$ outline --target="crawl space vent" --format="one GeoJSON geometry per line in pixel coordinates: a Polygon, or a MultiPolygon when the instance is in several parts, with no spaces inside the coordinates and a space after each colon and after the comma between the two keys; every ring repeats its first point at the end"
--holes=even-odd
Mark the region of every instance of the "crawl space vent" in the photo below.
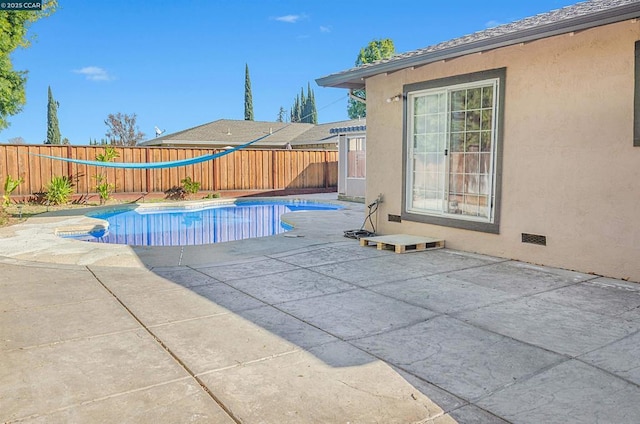
{"type": "Polygon", "coordinates": [[[393,222],[402,222],[401,217],[402,216],[398,215],[388,214],[388,221],[393,222]]]}
{"type": "Polygon", "coordinates": [[[546,236],[533,234],[523,233],[521,235],[523,244],[524,243],[526,243],[539,245],[546,246],[546,236]]]}

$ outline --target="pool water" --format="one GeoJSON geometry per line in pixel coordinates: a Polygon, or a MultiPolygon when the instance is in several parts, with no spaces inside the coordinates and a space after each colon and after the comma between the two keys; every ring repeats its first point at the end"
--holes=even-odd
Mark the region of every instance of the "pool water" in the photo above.
{"type": "Polygon", "coordinates": [[[145,208],[112,210],[99,214],[90,214],[91,217],[106,220],[109,224],[108,229],[77,235],[70,235],[64,237],[91,242],[121,244],[141,246],[177,246],[209,244],[275,235],[291,230],[290,226],[282,222],[280,218],[282,214],[293,211],[326,210],[342,209],[337,205],[303,201],[273,202],[243,202],[201,208],[196,210],[180,208],[145,208]]]}

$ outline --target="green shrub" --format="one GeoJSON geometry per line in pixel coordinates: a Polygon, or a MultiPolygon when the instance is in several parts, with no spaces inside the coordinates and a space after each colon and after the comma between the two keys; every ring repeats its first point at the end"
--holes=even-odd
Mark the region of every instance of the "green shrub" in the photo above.
{"type": "MultiPolygon", "coordinates": [[[[105,203],[111,197],[111,193],[115,190],[115,184],[112,184],[107,181],[107,174],[99,174],[95,176],[96,182],[96,190],[100,197],[100,203],[101,205],[105,203]]],[[[111,162],[115,158],[119,157],[119,154],[113,146],[106,146],[104,153],[96,154],[96,160],[102,162],[111,162]]]]}
{"type": "Polygon", "coordinates": [[[20,184],[24,181],[21,177],[14,179],[9,175],[7,175],[4,185],[4,190],[2,206],[6,207],[10,205],[10,196],[20,184]]]}
{"type": "Polygon", "coordinates": [[[73,189],[71,180],[65,176],[60,177],[53,177],[46,189],[45,197],[47,202],[54,205],[64,204],[68,203],[70,198],[73,193],[73,189]]]}
{"type": "Polygon", "coordinates": [[[220,198],[221,196],[219,192],[213,192],[215,193],[210,193],[205,196],[204,199],[209,199],[220,198]]]}
{"type": "Polygon", "coordinates": [[[119,155],[119,154],[113,146],[106,146],[105,149],[104,153],[103,153],[96,155],[96,161],[106,162],[110,162],[114,159],[120,156],[119,155]]]}
{"type": "Polygon", "coordinates": [[[107,200],[111,197],[111,193],[115,190],[115,184],[108,183],[106,175],[95,175],[96,183],[96,190],[100,197],[100,205],[105,204],[107,200]]]}
{"type": "Polygon", "coordinates": [[[181,180],[182,187],[184,190],[188,195],[192,194],[196,194],[200,189],[200,185],[202,185],[198,182],[192,181],[191,177],[187,177],[181,180]]]}

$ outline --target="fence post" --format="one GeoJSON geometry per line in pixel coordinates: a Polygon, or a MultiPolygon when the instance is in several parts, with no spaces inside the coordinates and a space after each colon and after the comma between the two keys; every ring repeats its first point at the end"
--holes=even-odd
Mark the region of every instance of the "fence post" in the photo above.
{"type": "Polygon", "coordinates": [[[328,152],[326,149],[324,152],[324,187],[325,189],[329,187],[329,175],[328,156],[328,152]]]}
{"type": "MultiPolygon", "coordinates": [[[[214,159],[214,160],[211,161],[211,170],[212,174],[211,183],[212,184],[211,191],[214,192],[219,191],[218,184],[219,186],[218,177],[217,179],[216,165],[218,161],[214,159]]],[[[217,152],[214,148],[211,153],[216,154],[217,152]]]]}
{"type": "MultiPolygon", "coordinates": [[[[70,180],[73,178],[73,163],[71,162],[67,162],[67,173],[70,180]]],[[[67,145],[66,152],[68,160],[69,159],[74,159],[72,156],[72,147],[71,145],[67,145]]]]}
{"type": "MultiPolygon", "coordinates": [[[[150,168],[146,168],[145,173],[145,184],[146,186],[144,191],[147,193],[151,193],[151,170],[150,168]]],[[[146,147],[145,159],[148,164],[150,161],[150,148],[146,147]]]]}
{"type": "Polygon", "coordinates": [[[271,150],[270,153],[272,157],[272,189],[277,189],[277,169],[276,164],[277,166],[276,154],[276,150],[271,150]]]}

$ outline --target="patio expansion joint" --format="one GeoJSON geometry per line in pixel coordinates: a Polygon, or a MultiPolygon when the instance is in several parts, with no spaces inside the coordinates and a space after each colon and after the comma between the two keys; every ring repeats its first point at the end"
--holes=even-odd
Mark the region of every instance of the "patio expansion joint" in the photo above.
{"type": "Polygon", "coordinates": [[[73,305],[76,305],[104,300],[104,298],[98,297],[94,297],[85,299],[67,302],[54,303],[32,306],[21,306],[11,309],[6,309],[1,311],[1,313],[6,313],[22,311],[38,311],[73,305]]]}
{"type": "Polygon", "coordinates": [[[634,336],[640,333],[640,329],[628,334],[620,339],[614,340],[604,345],[587,352],[582,353],[572,358],[586,365],[597,369],[609,375],[622,380],[636,387],[640,388],[640,383],[635,382],[599,366],[592,363],[587,362],[581,359],[581,357],[593,352],[607,347],[620,342],[626,339],[634,336]]]}
{"type": "MultiPolygon", "coordinates": [[[[509,259],[505,259],[503,260],[498,260],[487,263],[458,268],[452,270],[448,270],[433,272],[420,273],[416,274],[416,278],[422,277],[426,277],[437,276],[456,272],[476,269],[494,266],[495,265],[513,261],[509,259]]],[[[424,252],[428,253],[429,251],[424,252]]]]}
{"type": "Polygon", "coordinates": [[[79,402],[41,413],[32,414],[28,416],[20,417],[11,420],[7,423],[12,423],[46,417],[46,416],[71,409],[92,404],[106,400],[117,398],[121,396],[142,392],[151,389],[190,379],[192,377],[187,376],[174,379],[129,390],[79,402]]]}
{"type": "MultiPolygon", "coordinates": [[[[266,306],[271,307],[280,312],[292,318],[318,330],[339,340],[347,342],[347,340],[329,332],[324,329],[297,316],[277,306],[282,304],[321,297],[329,295],[348,292],[360,289],[362,288],[349,283],[353,287],[346,290],[307,297],[300,299],[285,301],[286,302],[269,303],[245,291],[235,287],[225,281],[221,281],[221,283],[236,290],[253,299],[261,302],[266,306]]],[[[202,271],[196,269],[194,270],[205,275],[202,271]]],[[[316,345],[315,347],[321,346],[329,342],[316,345]]],[[[287,272],[291,272],[291,270],[277,273],[276,274],[287,272]]],[[[255,308],[256,309],[264,306],[260,306],[255,308]]],[[[324,275],[319,273],[317,274],[324,275]]]]}
{"type": "Polygon", "coordinates": [[[274,359],[286,356],[304,351],[304,349],[295,348],[291,350],[248,361],[243,362],[239,362],[235,364],[215,369],[202,372],[196,375],[198,378],[204,376],[223,371],[264,362],[274,359]]]}
{"type": "MultiPolygon", "coordinates": [[[[317,298],[325,296],[353,291],[358,289],[362,289],[362,287],[356,285],[339,279],[337,278],[328,276],[341,282],[348,284],[350,288],[333,292],[320,294],[303,298],[271,303],[265,300],[255,296],[248,292],[237,287],[229,283],[238,280],[246,279],[244,278],[220,280],[217,281],[249,297],[262,303],[266,306],[270,306],[275,308],[280,311],[292,316],[297,319],[300,319],[276,307],[276,305],[304,300],[317,298]]],[[[280,261],[289,265],[295,266],[297,269],[293,269],[266,274],[270,276],[274,276],[302,270],[306,270],[322,276],[326,276],[323,274],[317,271],[280,261]]],[[[210,278],[215,278],[196,268],[190,268],[210,278]]]]}
{"type": "Polygon", "coordinates": [[[180,367],[184,369],[187,373],[201,388],[232,420],[238,424],[242,424],[240,419],[212,392],[209,389],[206,385],[159,337],[134,314],[118,296],[109,289],[106,285],[92,270],[87,267],[87,269],[109,294],[111,294],[128,313],[158,344],[161,348],[166,351],[180,367]]]}
{"type": "MultiPolygon", "coordinates": [[[[456,393],[450,391],[445,388],[414,373],[403,366],[395,363],[391,363],[379,356],[360,347],[347,342],[350,345],[359,350],[394,368],[396,368],[410,375],[414,378],[428,384],[453,397],[462,401],[462,404],[450,409],[446,409],[441,407],[443,411],[442,415],[450,414],[467,406],[473,406],[489,415],[493,416],[502,420],[506,423],[511,423],[510,421],[474,403],[479,399],[468,399],[456,393]]],[[[416,388],[417,390],[421,390],[416,388]]]]}
{"type": "MultiPolygon", "coordinates": [[[[548,365],[529,374],[522,376],[514,381],[502,385],[484,395],[471,399],[450,391],[434,382],[428,380],[414,373],[401,364],[393,363],[374,353],[352,344],[348,342],[352,346],[361,351],[372,356],[381,361],[406,373],[423,382],[435,387],[440,390],[458,399],[462,400],[465,403],[449,410],[443,410],[445,414],[449,414],[457,410],[470,405],[475,407],[483,411],[488,414],[510,423],[507,419],[496,414],[477,405],[477,402],[509,387],[526,381],[553,368],[574,358],[564,355],[558,355],[563,357],[560,360],[548,365]]],[[[426,320],[427,321],[447,314],[443,314],[426,320]]],[[[365,338],[370,336],[360,337],[365,338]]],[[[506,336],[502,337],[510,338],[506,336]]]]}
{"type": "Polygon", "coordinates": [[[327,241],[325,242],[314,243],[303,247],[297,247],[293,249],[287,251],[279,252],[272,254],[268,254],[264,255],[264,257],[277,260],[298,254],[311,253],[320,249],[334,247],[338,248],[344,246],[349,246],[348,242],[343,242],[327,241]]]}
{"type": "Polygon", "coordinates": [[[471,403],[477,406],[477,402],[481,401],[514,385],[523,383],[558,366],[567,362],[574,359],[574,358],[562,355],[565,356],[557,361],[540,368],[533,372],[524,375],[514,380],[499,386],[489,392],[477,397],[472,399],[468,399],[471,403]]]}
{"type": "Polygon", "coordinates": [[[0,350],[0,352],[5,353],[20,351],[25,351],[35,349],[57,346],[66,343],[78,341],[83,340],[90,340],[122,334],[130,333],[139,330],[139,327],[129,329],[116,331],[85,336],[72,337],[61,340],[45,343],[27,346],[18,347],[5,350],[0,350]]]}
{"type": "Polygon", "coordinates": [[[184,255],[184,246],[181,246],[180,249],[180,254],[178,264],[178,266],[182,266],[184,255]]]}
{"type": "MultiPolygon", "coordinates": [[[[637,383],[599,366],[580,359],[580,357],[589,353],[618,342],[634,335],[640,333],[640,329],[625,336],[619,339],[614,340],[604,345],[578,355],[573,355],[557,352],[542,346],[527,342],[495,331],[480,325],[460,319],[453,315],[442,314],[459,321],[465,324],[497,335],[516,342],[554,354],[565,359],[540,369],[536,372],[529,375],[523,379],[519,379],[511,385],[517,382],[525,381],[543,372],[570,360],[575,360],[588,366],[596,369],[616,379],[621,380],[634,386],[640,388],[640,384],[637,383]]],[[[490,395],[485,395],[472,401],[474,402],[490,395]]],[[[505,386],[491,393],[497,392],[509,386],[505,386]]],[[[580,284],[581,282],[571,284],[580,284]]]]}
{"type": "Polygon", "coordinates": [[[204,315],[188,318],[178,320],[174,320],[155,324],[149,325],[146,327],[150,329],[155,328],[160,328],[176,324],[195,321],[216,317],[220,317],[230,315],[233,313],[228,311],[226,312],[222,312],[211,314],[204,315]]]}

